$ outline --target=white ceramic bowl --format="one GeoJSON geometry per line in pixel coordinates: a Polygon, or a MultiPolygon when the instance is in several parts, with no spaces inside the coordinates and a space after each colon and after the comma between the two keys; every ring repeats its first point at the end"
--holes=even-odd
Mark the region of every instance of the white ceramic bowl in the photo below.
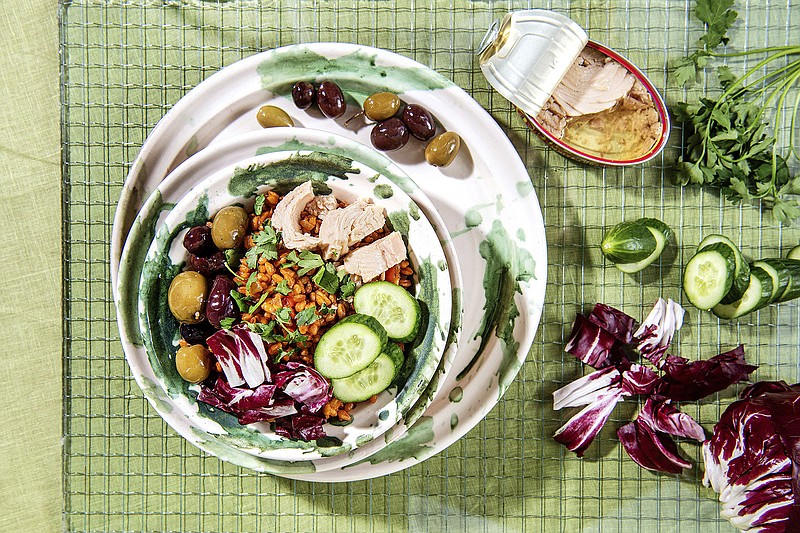
{"type": "MultiPolygon", "coordinates": [[[[255,156],[214,172],[170,209],[149,247],[141,271],[137,309],[142,346],[126,346],[126,354],[146,395],[170,425],[188,439],[206,450],[238,463],[239,452],[268,461],[304,462],[348,452],[380,435],[400,421],[424,391],[435,371],[445,349],[452,311],[451,287],[447,261],[434,227],[404,190],[417,190],[412,181],[395,168],[374,169],[347,156],[347,147],[353,143],[322,132],[328,147],[323,151],[293,149],[291,138],[293,130],[286,129],[287,149],[255,156]],[[408,356],[413,362],[403,386],[383,392],[375,404],[362,403],[352,411],[353,422],[346,426],[325,425],[328,438],[310,442],[287,439],[274,433],[267,422],[241,426],[234,416],[211,408],[195,399],[199,388],[182,380],[173,367],[177,325],[166,307],[166,290],[180,263],[186,259],[186,252],[181,244],[183,235],[190,225],[209,218],[224,206],[238,203],[251,208],[256,194],[273,188],[285,192],[287,188],[311,177],[323,180],[338,198],[350,202],[366,196],[385,208],[391,223],[407,240],[410,258],[418,279],[416,295],[429,311],[419,342],[409,348],[408,356]],[[287,180],[287,168],[296,181],[287,180]],[[147,368],[146,376],[136,369],[147,368]]],[[[182,165],[173,172],[179,174],[203,170],[193,165],[182,165]]]]}

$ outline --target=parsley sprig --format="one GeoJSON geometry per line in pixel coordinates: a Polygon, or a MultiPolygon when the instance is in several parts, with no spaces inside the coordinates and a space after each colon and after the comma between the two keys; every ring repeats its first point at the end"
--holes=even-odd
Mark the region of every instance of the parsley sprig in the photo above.
{"type": "Polygon", "coordinates": [[[719,45],[728,43],[727,31],[738,17],[736,11],[732,10],[733,0],[698,0],[695,13],[707,26],[707,32],[699,41],[700,49],[675,64],[673,73],[679,84],[691,84],[712,58],[734,58],[756,54],[764,57],[737,79],[728,66],[719,66],[716,71],[723,93],[717,98],[700,98],[697,103],[679,103],[674,107],[675,115],[685,126],[687,133],[683,153],[678,161],[678,181],[682,184],[708,185],[718,188],[727,199],[735,203],[759,200],[772,209],[773,216],[781,222],[800,218],[800,176],[792,176],[788,159],[800,160],[800,147],[797,141],[798,129],[795,124],[800,108],[800,45],[772,47],[727,54],[714,52],[719,45]],[[782,121],[787,110],[791,118],[788,137],[788,152],[784,158],[778,152],[786,142],[782,121]],[[774,126],[768,129],[767,121],[773,112],[774,126]]]}
{"type": "Polygon", "coordinates": [[[247,250],[245,257],[247,261],[247,265],[251,270],[257,268],[259,259],[262,255],[268,260],[273,260],[278,258],[277,247],[278,235],[268,222],[261,231],[252,234],[252,239],[254,246],[247,250]]]}

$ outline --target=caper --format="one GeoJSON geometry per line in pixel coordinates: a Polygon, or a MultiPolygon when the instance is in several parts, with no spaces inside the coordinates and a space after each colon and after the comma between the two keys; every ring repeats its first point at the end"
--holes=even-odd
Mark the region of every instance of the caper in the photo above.
{"type": "Polygon", "coordinates": [[[177,352],[175,358],[175,362],[177,370],[181,377],[185,380],[192,383],[199,383],[207,379],[210,373],[212,365],[212,361],[208,349],[199,343],[195,345],[185,346],[180,347],[177,352]]]}
{"type": "Polygon", "coordinates": [[[248,220],[248,216],[245,210],[238,206],[226,206],[217,213],[212,222],[212,238],[215,245],[222,250],[240,247],[245,237],[248,220]]]}
{"type": "Polygon", "coordinates": [[[428,163],[434,166],[441,167],[449,165],[455,158],[460,148],[461,140],[459,135],[453,132],[445,132],[431,139],[425,150],[425,158],[428,163]]]}
{"type": "Polygon", "coordinates": [[[367,118],[374,121],[382,121],[394,116],[400,108],[401,102],[398,96],[389,92],[379,92],[370,96],[364,101],[363,110],[367,118]]]}
{"type": "Polygon", "coordinates": [[[183,323],[194,324],[203,320],[205,306],[209,290],[207,280],[202,274],[192,271],[186,271],[178,274],[172,281],[168,290],[168,304],[171,312],[178,321],[183,323]]]}
{"type": "Polygon", "coordinates": [[[263,128],[278,127],[290,127],[294,126],[294,123],[290,116],[282,109],[278,107],[269,105],[265,105],[260,108],[257,113],[257,120],[263,128]]]}

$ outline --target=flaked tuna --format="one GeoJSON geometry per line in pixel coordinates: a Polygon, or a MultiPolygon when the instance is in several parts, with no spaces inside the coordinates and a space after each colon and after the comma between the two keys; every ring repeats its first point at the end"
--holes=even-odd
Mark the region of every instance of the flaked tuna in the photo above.
{"type": "Polygon", "coordinates": [[[287,194],[277,205],[272,217],[272,226],[277,230],[281,231],[285,247],[290,249],[309,250],[317,248],[321,242],[319,238],[302,232],[299,222],[300,216],[308,203],[314,199],[313,185],[311,181],[307,181],[287,194]]]}
{"type": "Polygon", "coordinates": [[[370,234],[382,228],[385,224],[384,208],[376,205],[367,200],[360,199],[346,207],[328,212],[322,222],[319,235],[322,252],[325,260],[335,260],[339,259],[349,252],[349,247],[360,241],[370,234]]]}
{"type": "Polygon", "coordinates": [[[344,259],[343,267],[348,274],[360,276],[364,282],[372,281],[388,269],[398,264],[407,257],[405,245],[401,235],[395,231],[383,238],[349,253],[344,259]]]}

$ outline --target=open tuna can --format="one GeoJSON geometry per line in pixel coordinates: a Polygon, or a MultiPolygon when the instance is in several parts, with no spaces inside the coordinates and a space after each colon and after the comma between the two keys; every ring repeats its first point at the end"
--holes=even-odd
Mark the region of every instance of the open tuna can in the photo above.
{"type": "Polygon", "coordinates": [[[567,157],[589,164],[607,166],[623,166],[641,163],[652,159],[662,151],[668,139],[670,124],[667,110],[662,98],[651,82],[639,69],[618,53],[589,39],[585,31],[576,23],[563,15],[548,10],[522,10],[508,13],[501,22],[495,21],[482,41],[478,52],[480,66],[485,77],[499,93],[514,104],[526,123],[549,145],[567,157]]]}

